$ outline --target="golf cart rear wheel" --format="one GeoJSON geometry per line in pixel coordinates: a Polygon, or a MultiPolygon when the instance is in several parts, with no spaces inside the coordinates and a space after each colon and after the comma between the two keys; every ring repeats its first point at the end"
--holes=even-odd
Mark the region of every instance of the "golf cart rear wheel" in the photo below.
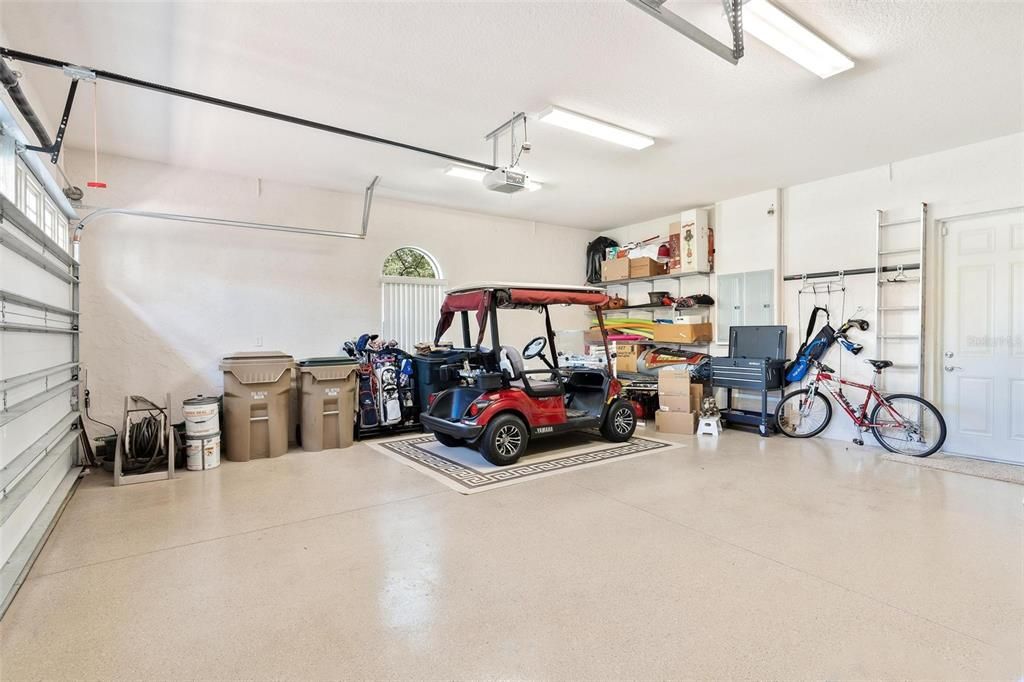
{"type": "Polygon", "coordinates": [[[524,422],[518,417],[513,414],[503,414],[491,419],[479,443],[479,449],[484,458],[491,463],[498,466],[505,466],[515,464],[526,449],[529,438],[529,432],[524,422]]]}
{"type": "Polygon", "coordinates": [[[627,400],[618,399],[610,407],[601,428],[602,437],[612,442],[623,442],[629,440],[635,432],[636,426],[636,415],[633,407],[627,400]]]}
{"type": "Polygon", "coordinates": [[[438,442],[447,447],[460,447],[465,445],[466,443],[463,439],[439,432],[434,432],[434,437],[438,442]]]}

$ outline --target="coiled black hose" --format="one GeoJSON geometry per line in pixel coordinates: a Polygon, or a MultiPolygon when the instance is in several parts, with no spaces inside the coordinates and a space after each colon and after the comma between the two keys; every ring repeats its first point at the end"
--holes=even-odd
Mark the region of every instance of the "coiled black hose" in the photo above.
{"type": "MultiPolygon", "coordinates": [[[[159,465],[167,462],[167,451],[163,439],[161,414],[165,411],[147,399],[135,397],[148,403],[155,408],[142,418],[129,424],[126,434],[121,434],[126,446],[125,450],[126,456],[122,464],[122,474],[134,474],[147,473],[159,465]]],[[[104,469],[112,472],[114,468],[114,452],[106,455],[100,464],[104,469]]]]}

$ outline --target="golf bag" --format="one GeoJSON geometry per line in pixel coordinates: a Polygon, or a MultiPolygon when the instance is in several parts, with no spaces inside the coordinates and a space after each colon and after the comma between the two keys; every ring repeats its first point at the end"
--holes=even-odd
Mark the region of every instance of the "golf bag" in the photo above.
{"type": "Polygon", "coordinates": [[[835,331],[830,324],[830,317],[827,308],[815,306],[811,314],[805,336],[805,340],[798,350],[795,359],[786,367],[785,378],[787,384],[800,381],[806,376],[812,360],[819,360],[835,341],[835,331]],[[826,316],[826,322],[812,339],[817,318],[818,312],[824,312],[826,316]]]}
{"type": "Polygon", "coordinates": [[[359,362],[357,433],[359,437],[375,434],[418,428],[419,411],[417,406],[415,381],[412,358],[406,352],[398,348],[396,341],[383,342],[378,335],[362,334],[357,340],[344,342],[343,351],[359,362]]]}
{"type": "Polygon", "coordinates": [[[359,425],[364,428],[369,427],[375,427],[379,425],[378,410],[378,403],[375,397],[376,393],[374,385],[375,379],[373,371],[364,365],[360,367],[359,376],[358,401],[359,419],[359,425]]]}
{"type": "Polygon", "coordinates": [[[398,369],[390,359],[377,356],[373,362],[373,375],[376,380],[377,386],[376,394],[378,414],[382,425],[392,425],[402,421],[402,406],[399,398],[398,375],[398,369]]]}

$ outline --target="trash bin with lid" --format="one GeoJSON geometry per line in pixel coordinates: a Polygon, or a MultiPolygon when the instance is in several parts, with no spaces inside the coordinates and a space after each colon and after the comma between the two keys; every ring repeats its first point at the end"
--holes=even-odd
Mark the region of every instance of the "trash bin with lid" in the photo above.
{"type": "Polygon", "coordinates": [[[219,368],[224,371],[224,396],[225,444],[226,458],[231,461],[248,461],[254,458],[278,457],[287,451],[289,439],[289,399],[294,361],[293,356],[277,351],[264,352],[242,352],[224,357],[219,368]]]}
{"type": "Polygon", "coordinates": [[[300,422],[301,445],[304,451],[318,451],[352,446],[359,364],[352,358],[338,356],[306,359],[298,362],[300,391],[300,422]]]}
{"type": "Polygon", "coordinates": [[[459,380],[458,370],[467,354],[465,350],[435,350],[425,354],[417,354],[412,357],[415,369],[415,377],[420,411],[428,410],[428,401],[429,395],[457,385],[459,380]]]}

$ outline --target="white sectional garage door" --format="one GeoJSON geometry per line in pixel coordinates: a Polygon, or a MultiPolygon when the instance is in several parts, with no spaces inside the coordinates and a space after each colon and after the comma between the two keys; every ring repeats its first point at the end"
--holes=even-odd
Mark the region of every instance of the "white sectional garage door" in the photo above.
{"type": "Polygon", "coordinates": [[[77,264],[69,252],[69,207],[53,183],[40,180],[39,164],[28,164],[16,154],[15,132],[8,122],[0,138],[0,566],[0,614],[9,602],[73,486],[79,472],[78,427],[78,367],[77,264]]]}

